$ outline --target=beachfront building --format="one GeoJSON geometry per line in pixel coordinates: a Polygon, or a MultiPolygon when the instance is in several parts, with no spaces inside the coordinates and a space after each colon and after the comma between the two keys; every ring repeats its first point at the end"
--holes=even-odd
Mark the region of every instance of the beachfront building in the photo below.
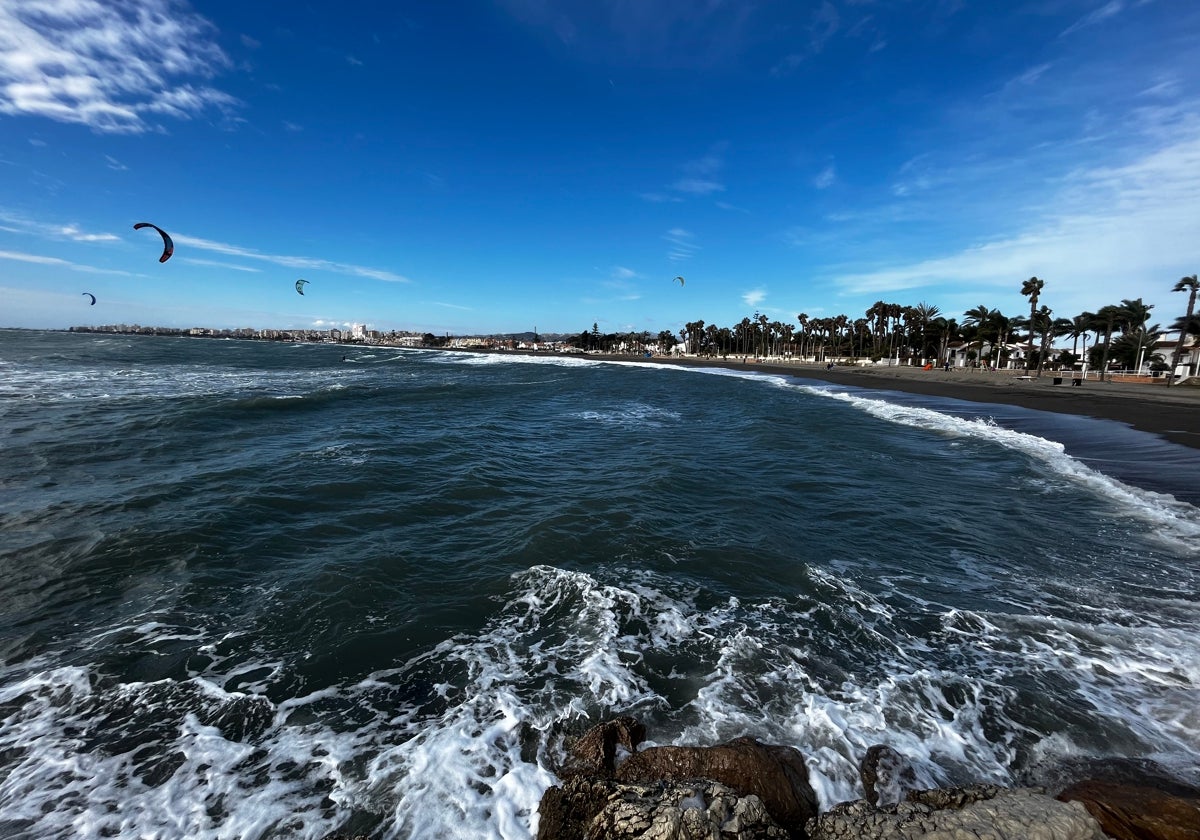
{"type": "MultiPolygon", "coordinates": [[[[1184,344],[1174,368],[1174,374],[1179,377],[1185,378],[1200,376],[1200,336],[1188,334],[1184,338],[1184,344]]],[[[1161,355],[1165,362],[1169,366],[1179,344],[1179,331],[1160,334],[1153,345],[1153,353],[1161,355]]]]}

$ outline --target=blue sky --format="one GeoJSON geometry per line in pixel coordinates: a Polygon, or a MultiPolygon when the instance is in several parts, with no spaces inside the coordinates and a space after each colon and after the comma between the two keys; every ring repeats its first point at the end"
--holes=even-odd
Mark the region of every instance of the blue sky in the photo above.
{"type": "Polygon", "coordinates": [[[522,331],[674,331],[691,319],[727,326],[757,312],[794,324],[796,314],[860,316],[874,301],[934,304],[953,317],[980,303],[1014,316],[1029,309],[1018,289],[1031,274],[1046,281],[1041,301],[1063,317],[1140,295],[1164,325],[1182,314],[1186,300],[1170,288],[1200,268],[1200,5],[1192,0],[912,0],[478,0],[471,2],[179,2],[168,0],[24,0],[0,4],[0,326],[47,327],[109,323],[233,327],[324,327],[365,322],[374,328],[457,334],[522,331]],[[162,265],[154,231],[131,229],[139,221],[155,222],[175,236],[175,256],[162,265]],[[293,289],[300,276],[310,281],[302,298],[293,289]]]}

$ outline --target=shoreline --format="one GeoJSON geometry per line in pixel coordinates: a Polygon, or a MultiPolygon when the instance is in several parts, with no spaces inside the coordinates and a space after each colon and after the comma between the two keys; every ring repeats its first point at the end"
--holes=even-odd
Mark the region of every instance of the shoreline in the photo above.
{"type": "Polygon", "coordinates": [[[985,372],[973,369],[925,370],[918,367],[836,367],[827,371],[824,366],[795,362],[734,361],[717,358],[639,357],[612,354],[587,357],[626,362],[716,368],[819,380],[838,385],[1002,405],[1114,421],[1192,449],[1200,449],[1200,387],[1184,385],[1169,389],[1164,385],[1086,381],[1082,386],[1053,385],[1053,372],[1043,372],[1041,379],[1020,380],[1018,371],[985,372]]]}

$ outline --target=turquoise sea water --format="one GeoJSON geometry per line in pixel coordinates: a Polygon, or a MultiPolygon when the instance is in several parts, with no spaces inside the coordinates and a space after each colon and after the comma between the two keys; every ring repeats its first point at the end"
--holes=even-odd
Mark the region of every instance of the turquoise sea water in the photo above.
{"type": "Polygon", "coordinates": [[[564,739],[606,715],[637,714],[658,743],[710,743],[745,733],[803,750],[823,806],[858,796],[856,764],[871,743],[888,743],[914,760],[921,783],[1012,782],[1038,762],[1088,754],[1151,757],[1194,779],[1200,743],[1200,513],[1195,506],[1197,454],[1107,422],[828,386],[789,378],[588,361],[374,348],[0,331],[0,837],[323,837],[340,830],[390,837],[528,837],[564,739]]]}

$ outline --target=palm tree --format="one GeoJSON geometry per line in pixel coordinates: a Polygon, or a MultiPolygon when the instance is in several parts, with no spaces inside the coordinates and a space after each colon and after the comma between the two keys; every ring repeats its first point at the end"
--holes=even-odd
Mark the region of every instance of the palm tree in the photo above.
{"type": "Polygon", "coordinates": [[[1198,291],[1200,286],[1197,274],[1181,278],[1171,290],[1176,292],[1189,291],[1187,311],[1177,344],[1172,356],[1172,367],[1167,379],[1168,388],[1172,385],[1175,377],[1175,371],[1179,364],[1179,360],[1182,354],[1187,331],[1186,327],[1191,323],[1198,291]]]}
{"type": "Polygon", "coordinates": [[[1084,355],[1086,358],[1087,348],[1087,334],[1091,329],[1091,325],[1095,320],[1095,314],[1090,312],[1085,311],[1071,319],[1071,329],[1065,334],[1073,339],[1073,344],[1072,355],[1078,358],[1078,341],[1082,336],[1084,343],[1084,355]]]}
{"type": "Polygon", "coordinates": [[[921,362],[925,361],[928,355],[928,330],[930,323],[938,317],[940,310],[937,306],[921,302],[912,308],[916,320],[920,327],[920,350],[921,362]]]}
{"type": "Polygon", "coordinates": [[[1111,342],[1112,333],[1119,323],[1123,315],[1122,307],[1114,305],[1107,305],[1098,310],[1096,314],[1096,322],[1092,328],[1099,334],[1102,329],[1105,333],[1104,346],[1101,364],[1100,381],[1103,382],[1108,369],[1112,340],[1111,342]]]}
{"type": "Polygon", "coordinates": [[[980,305],[964,313],[964,325],[974,327],[976,331],[976,341],[979,346],[978,354],[982,355],[982,350],[987,334],[986,330],[995,320],[999,314],[999,310],[992,310],[984,305],[980,305]]]}
{"type": "Polygon", "coordinates": [[[938,337],[938,355],[939,363],[944,363],[948,361],[948,345],[951,340],[959,337],[960,329],[956,320],[939,317],[933,321],[938,337]]]}
{"type": "Polygon", "coordinates": [[[1038,321],[1037,329],[1040,339],[1037,373],[1038,378],[1046,366],[1046,361],[1055,331],[1055,322],[1052,317],[1052,311],[1044,305],[1038,309],[1037,317],[1038,321]]]}
{"type": "Polygon", "coordinates": [[[1028,374],[1031,366],[1034,337],[1035,322],[1037,313],[1037,306],[1041,290],[1044,288],[1044,282],[1035,276],[1022,283],[1021,295],[1030,298],[1030,315],[1028,347],[1028,352],[1026,356],[1025,373],[1028,374]]]}

